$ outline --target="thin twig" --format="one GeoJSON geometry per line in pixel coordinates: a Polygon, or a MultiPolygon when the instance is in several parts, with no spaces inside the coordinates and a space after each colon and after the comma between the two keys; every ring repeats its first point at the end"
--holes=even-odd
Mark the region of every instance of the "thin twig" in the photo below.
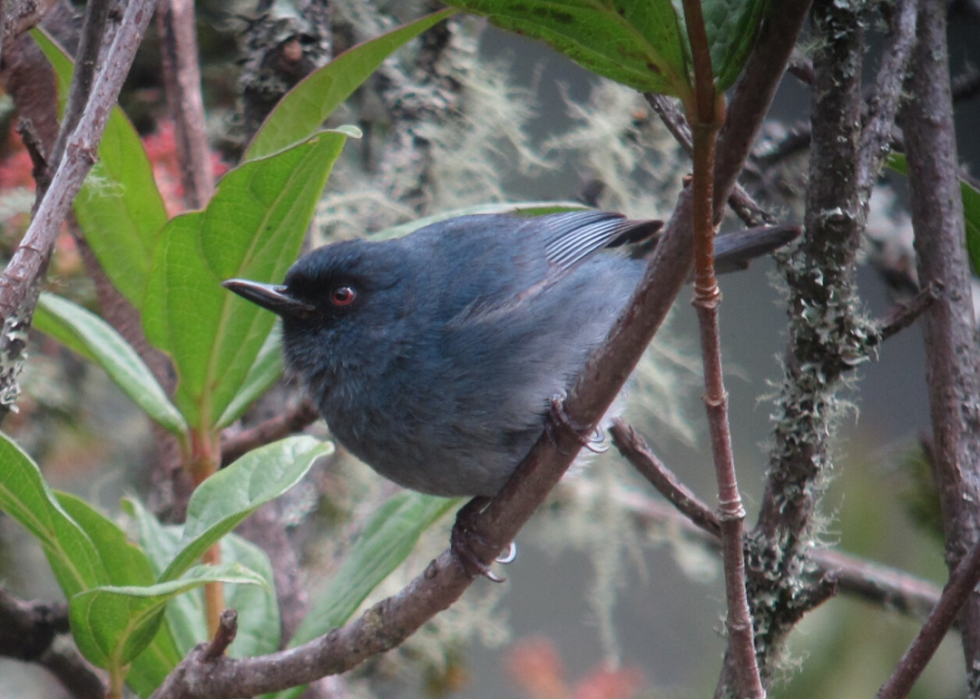
{"type": "MultiPolygon", "coordinates": [[[[69,139],[78,125],[83,113],[89,102],[95,80],[100,55],[112,37],[109,31],[109,11],[112,0],[94,0],[86,5],[77,54],[68,97],[61,121],[61,129],[49,157],[49,163],[52,168],[57,168],[64,154],[69,139]]],[[[53,173],[47,173],[47,177],[38,183],[38,202],[42,198],[53,173]]]]}
{"type": "Polygon", "coordinates": [[[206,121],[201,90],[201,82],[195,26],[194,0],[159,0],[157,10],[158,25],[161,38],[161,54],[168,105],[174,122],[176,150],[185,202],[190,209],[202,209],[212,197],[215,188],[213,165],[206,130],[206,121]]]}
{"type": "Polygon", "coordinates": [[[941,283],[933,281],[908,301],[896,304],[878,324],[880,328],[878,338],[879,342],[883,342],[914,323],[928,308],[940,298],[942,287],[941,283]]]}
{"type": "MultiPolygon", "coordinates": [[[[892,675],[877,693],[877,699],[904,699],[907,695],[946,635],[963,606],[974,594],[974,590],[980,580],[980,542],[976,542],[966,557],[962,559],[953,571],[939,601],[900,661],[892,675]]],[[[964,628],[964,642],[966,637],[964,628]]]]}
{"type": "Polygon", "coordinates": [[[252,427],[234,434],[223,433],[221,443],[222,466],[226,466],[253,449],[294,433],[308,426],[318,419],[319,415],[313,403],[307,398],[281,414],[252,427]]]}
{"type": "MultiPolygon", "coordinates": [[[[719,545],[718,534],[720,527],[712,510],[689,489],[677,480],[673,473],[650,451],[642,437],[631,427],[624,424],[625,430],[612,428],[619,447],[622,439],[628,446],[623,454],[672,505],[672,509],[630,488],[612,492],[618,504],[635,516],[650,522],[681,528],[683,534],[717,551],[719,545]]],[[[924,619],[939,601],[941,591],[934,583],[884,565],[856,557],[845,552],[831,549],[815,549],[807,552],[808,560],[816,566],[818,578],[834,580],[841,592],[917,619],[924,619]]],[[[590,487],[587,482],[565,480],[563,487],[579,490],[590,487]]]]}
{"type": "MultiPolygon", "coordinates": [[[[689,128],[683,114],[672,99],[665,96],[647,92],[644,97],[661,119],[665,126],[689,157],[693,154],[693,144],[689,128]]],[[[728,204],[736,214],[749,227],[777,224],[778,219],[759,205],[744,189],[741,185],[736,184],[729,197],[728,204]]]]}
{"type": "Polygon", "coordinates": [[[621,454],[669,501],[694,524],[716,537],[721,536],[721,526],[716,514],[686,486],[677,477],[651,450],[641,435],[635,431],[631,425],[620,419],[616,419],[610,431],[621,454]]]}
{"type": "Polygon", "coordinates": [[[53,604],[35,601],[27,602],[16,599],[0,586],[0,655],[40,665],[49,670],[76,699],[101,699],[105,693],[105,688],[98,676],[74,648],[68,644],[54,644],[55,636],[69,632],[67,604],[53,604]]]}
{"type": "Polygon", "coordinates": [[[207,646],[202,657],[203,662],[210,662],[224,655],[226,650],[232,643],[237,635],[238,627],[238,615],[236,610],[232,609],[226,609],[220,615],[218,627],[211,641],[207,646]]]}
{"type": "Polygon", "coordinates": [[[683,7],[695,76],[694,97],[686,99],[685,106],[693,135],[693,218],[695,253],[694,305],[699,319],[705,390],[705,403],[718,486],[718,500],[727,607],[726,623],[730,655],[734,660],[737,696],[759,699],[765,696],[754,646],[754,628],[747,598],[743,533],[746,514],[738,488],[731,440],[727,392],[724,388],[719,319],[720,294],[714,267],[715,210],[713,206],[715,155],[718,131],[724,120],[724,95],[715,89],[710,50],[699,0],[683,0],[683,7]]]}
{"type": "Polygon", "coordinates": [[[891,137],[902,96],[902,89],[915,43],[917,0],[898,0],[892,8],[890,31],[886,41],[877,75],[875,89],[867,103],[867,110],[858,153],[859,160],[857,170],[858,188],[863,199],[867,200],[890,150],[891,137]]]}

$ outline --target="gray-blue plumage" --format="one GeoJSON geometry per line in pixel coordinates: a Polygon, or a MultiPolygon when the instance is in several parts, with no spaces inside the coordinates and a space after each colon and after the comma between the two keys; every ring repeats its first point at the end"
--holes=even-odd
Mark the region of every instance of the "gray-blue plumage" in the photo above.
{"type": "MultiPolygon", "coordinates": [[[[289,271],[283,285],[274,286],[241,280],[226,281],[228,288],[282,316],[286,367],[299,375],[337,440],[388,479],[411,489],[444,496],[495,495],[542,432],[551,397],[568,390],[593,350],[602,342],[642,276],[646,262],[629,258],[619,246],[647,238],[659,229],[660,221],[630,221],[617,214],[582,211],[532,218],[497,215],[465,216],[430,225],[405,237],[382,242],[348,241],[322,247],[301,258],[289,271]]],[[[746,250],[750,257],[778,246],[724,235],[732,243],[717,246],[721,262],[726,254],[746,250]]]]}
{"type": "Polygon", "coordinates": [[[400,239],[383,242],[349,241],[322,248],[301,259],[288,273],[285,284],[289,294],[327,309],[314,320],[284,316],[284,345],[287,366],[300,375],[338,441],[388,479],[414,490],[447,496],[496,494],[540,434],[550,397],[568,388],[592,351],[602,341],[641,276],[644,264],[613,253],[593,254],[624,232],[625,219],[590,211],[528,220],[496,215],[467,217],[436,224],[400,239]],[[324,297],[338,284],[350,285],[359,296],[350,306],[335,310],[324,297]]]}

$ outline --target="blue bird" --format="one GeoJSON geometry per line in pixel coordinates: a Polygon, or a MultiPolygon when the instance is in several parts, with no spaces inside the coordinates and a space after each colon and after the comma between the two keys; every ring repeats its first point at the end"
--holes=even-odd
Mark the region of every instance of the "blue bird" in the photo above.
{"type": "MultiPolygon", "coordinates": [[[[298,375],[337,440],[381,475],[409,489],[442,496],[495,496],[542,432],[552,397],[568,390],[591,353],[604,339],[638,283],[647,263],[628,254],[628,249],[654,244],[661,221],[639,221],[603,211],[581,211],[528,218],[503,215],[464,216],[429,225],[402,238],[377,242],[356,239],[315,249],[295,263],[280,286],[235,279],[224,282],[227,288],[282,317],[286,369],[298,375]]],[[[780,246],[796,234],[785,229],[763,229],[751,235],[722,235],[716,241],[717,267],[744,267],[749,259],[780,246]]]]}

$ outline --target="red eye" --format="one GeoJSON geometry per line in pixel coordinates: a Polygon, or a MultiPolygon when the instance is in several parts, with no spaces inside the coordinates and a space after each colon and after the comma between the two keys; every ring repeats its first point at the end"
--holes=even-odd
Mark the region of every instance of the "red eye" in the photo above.
{"type": "Polygon", "coordinates": [[[356,299],[357,295],[354,289],[349,286],[340,286],[332,290],[330,297],[331,302],[333,305],[338,307],[350,305],[356,299]]]}

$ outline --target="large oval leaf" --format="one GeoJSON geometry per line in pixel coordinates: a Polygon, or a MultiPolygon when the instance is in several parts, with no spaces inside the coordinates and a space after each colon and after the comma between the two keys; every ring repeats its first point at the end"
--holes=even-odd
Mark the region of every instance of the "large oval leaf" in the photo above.
{"type": "Polygon", "coordinates": [[[170,220],[157,247],[143,308],[143,325],[149,342],[171,355],[179,378],[174,400],[189,424],[205,434],[214,428],[249,374],[274,322],[274,315],[223,289],[220,282],[235,276],[263,280],[280,280],[297,256],[329,173],[348,136],[359,133],[349,129],[322,132],[297,145],[262,159],[249,161],[226,175],[204,211],[185,214],[170,220]]]}
{"type": "MultiPolygon", "coordinates": [[[[154,180],[151,165],[136,131],[117,106],[110,115],[98,150],[99,160],[93,167],[73,204],[75,214],[82,231],[109,279],[130,302],[138,307],[141,302],[155,245],[167,218],[162,198],[154,180]]],[[[54,68],[58,84],[59,102],[63,105],[66,100],[73,70],[73,63],[64,50],[41,31],[34,29],[32,35],[54,68]]]]}
{"type": "Polygon", "coordinates": [[[173,597],[209,583],[251,584],[264,585],[265,581],[258,575],[237,564],[216,566],[201,565],[189,570],[179,579],[146,586],[103,586],[78,594],[70,600],[69,613],[73,636],[79,649],[91,662],[116,674],[121,674],[125,666],[144,651],[160,630],[165,606],[173,597]]]}
{"type": "Polygon", "coordinates": [[[307,76],[284,96],[269,115],[256,134],[245,155],[245,159],[249,160],[265,156],[301,141],[321,129],[332,112],[339,106],[379,68],[385,59],[404,44],[452,14],[455,10],[444,10],[424,17],[381,36],[358,45],[341,54],[328,64],[307,76]]]}
{"type": "Polygon", "coordinates": [[[95,545],[84,531],[65,511],[45,481],[33,460],[5,435],[0,432],[0,509],[15,519],[39,541],[61,589],[69,599],[80,592],[107,583],[109,579],[95,545]]]}
{"type": "Polygon", "coordinates": [[[298,482],[317,459],[332,452],[332,444],[304,436],[288,438],[253,450],[228,467],[211,476],[196,489],[188,504],[187,516],[179,551],[161,576],[160,581],[175,580],[208,549],[264,503],[278,497],[298,482]]]}

